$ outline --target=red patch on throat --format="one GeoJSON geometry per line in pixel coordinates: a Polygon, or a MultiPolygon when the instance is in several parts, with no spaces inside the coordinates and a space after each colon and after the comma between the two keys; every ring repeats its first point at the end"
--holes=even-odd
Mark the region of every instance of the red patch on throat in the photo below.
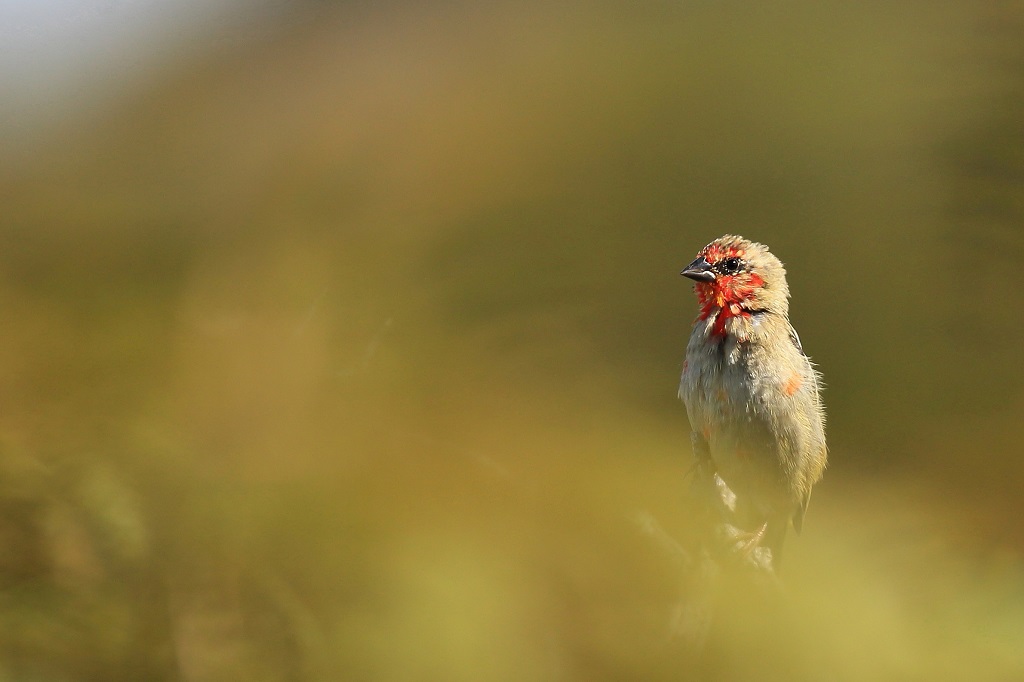
{"type": "Polygon", "coordinates": [[[799,389],[802,384],[802,379],[798,373],[793,373],[783,386],[783,391],[786,396],[793,396],[799,389]]]}
{"type": "MultiPolygon", "coordinates": [[[[750,313],[742,308],[742,304],[750,299],[755,291],[764,285],[764,280],[757,273],[744,272],[736,275],[721,275],[711,282],[698,282],[695,287],[701,309],[698,319],[705,320],[718,311],[711,333],[715,336],[724,336],[726,322],[733,317],[749,317],[750,313]]],[[[729,253],[734,253],[736,249],[728,249],[729,253]]]]}

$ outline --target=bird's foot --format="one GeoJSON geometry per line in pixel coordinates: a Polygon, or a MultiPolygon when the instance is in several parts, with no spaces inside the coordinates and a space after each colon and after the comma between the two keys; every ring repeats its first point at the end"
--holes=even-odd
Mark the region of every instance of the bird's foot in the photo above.
{"type": "Polygon", "coordinates": [[[736,550],[742,557],[747,558],[757,549],[760,548],[760,543],[766,532],[768,523],[766,520],[755,532],[746,532],[746,537],[745,541],[738,545],[736,550]]]}
{"type": "Polygon", "coordinates": [[[760,545],[766,533],[768,524],[766,520],[756,531],[748,531],[727,523],[719,526],[719,536],[723,546],[727,548],[741,563],[750,564],[760,569],[772,571],[773,565],[772,549],[760,545]]]}

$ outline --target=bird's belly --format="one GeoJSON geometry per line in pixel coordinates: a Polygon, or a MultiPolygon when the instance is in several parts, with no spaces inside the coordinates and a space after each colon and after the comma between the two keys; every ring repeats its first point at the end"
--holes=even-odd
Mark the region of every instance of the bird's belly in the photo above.
{"type": "Polygon", "coordinates": [[[758,392],[762,388],[756,379],[745,372],[743,366],[725,366],[715,371],[697,372],[688,377],[684,373],[682,389],[693,428],[698,430],[708,444],[711,458],[716,470],[734,492],[765,503],[757,506],[775,506],[771,501],[784,496],[777,445],[762,406],[764,397],[758,392]]]}

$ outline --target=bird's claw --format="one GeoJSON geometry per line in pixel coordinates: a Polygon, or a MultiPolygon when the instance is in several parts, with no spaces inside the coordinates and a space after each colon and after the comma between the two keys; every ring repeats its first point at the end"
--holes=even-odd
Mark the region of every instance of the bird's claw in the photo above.
{"type": "Polygon", "coordinates": [[[749,564],[759,569],[773,571],[773,558],[771,548],[760,545],[767,529],[767,521],[755,531],[747,531],[728,523],[721,523],[716,530],[720,546],[726,549],[729,554],[744,564],[749,564]]]}

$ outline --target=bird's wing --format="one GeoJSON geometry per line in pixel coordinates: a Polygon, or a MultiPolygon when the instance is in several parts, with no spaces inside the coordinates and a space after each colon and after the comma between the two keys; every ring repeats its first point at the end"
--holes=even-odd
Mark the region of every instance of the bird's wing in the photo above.
{"type": "Polygon", "coordinates": [[[802,522],[808,506],[811,493],[811,489],[808,489],[807,493],[799,503],[794,511],[792,518],[792,524],[796,533],[799,535],[802,529],[802,522]]]}
{"type": "Polygon", "coordinates": [[[791,324],[789,327],[789,332],[790,338],[794,345],[800,353],[806,355],[802,347],[802,344],[798,334],[795,329],[791,324]]]}

